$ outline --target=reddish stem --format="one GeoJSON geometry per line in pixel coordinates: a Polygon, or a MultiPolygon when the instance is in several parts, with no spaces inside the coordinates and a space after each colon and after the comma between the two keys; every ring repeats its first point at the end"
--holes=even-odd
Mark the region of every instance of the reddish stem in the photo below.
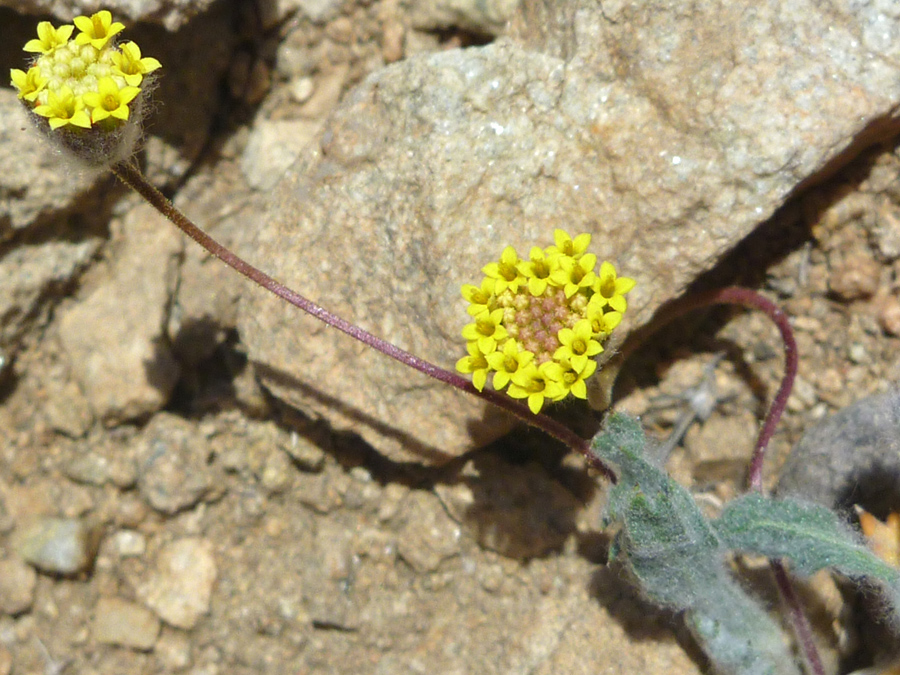
{"type": "Polygon", "coordinates": [[[820,657],[816,648],[810,624],[804,612],[784,566],[780,560],[770,560],[770,566],[774,574],[777,586],[788,608],[793,628],[810,669],[814,675],[824,675],[825,671],[820,657]]]}
{"type": "Polygon", "coordinates": [[[770,406],[759,434],[750,463],[749,480],[751,489],[762,492],[762,469],[766,450],[787,404],[798,370],[798,356],[796,340],[788,318],[784,311],[774,303],[758,293],[749,289],[736,287],[730,287],[698,295],[695,299],[705,305],[705,298],[710,303],[736,304],[755,308],[765,313],[778,327],[784,345],[785,371],[778,390],[770,406]]]}
{"type": "MultiPolygon", "coordinates": [[[[784,345],[785,359],[785,371],[779,388],[770,406],[757,440],[750,464],[749,479],[751,490],[763,492],[762,469],[766,450],[786,406],[798,369],[798,355],[796,341],[787,315],[774,303],[756,292],[746,288],[730,287],[692,296],[672,307],[665,314],[664,321],[669,321],[699,307],[719,303],[740,305],[757,309],[765,313],[778,327],[784,345]]],[[[784,565],[778,559],[770,562],[778,589],[788,608],[792,626],[810,669],[814,675],[824,675],[824,669],[813,640],[811,627],[791,583],[784,565]]]]}
{"type": "MultiPolygon", "coordinates": [[[[717,304],[729,304],[758,309],[767,315],[778,327],[784,345],[785,361],[785,371],[778,390],[770,406],[759,434],[750,463],[749,476],[750,488],[762,492],[762,468],[766,450],[784,410],[796,377],[798,366],[798,358],[796,341],[787,315],[774,303],[755,291],[746,288],[734,287],[727,287],[684,297],[663,310],[659,318],[652,323],[651,330],[655,332],[665,325],[697,309],[717,304]]],[[[647,335],[642,335],[637,339],[630,340],[631,347],[623,352],[623,359],[645,339],[647,335]]]]}
{"type": "Polygon", "coordinates": [[[589,441],[582,438],[566,426],[543,414],[534,415],[528,407],[500,392],[487,389],[479,392],[469,380],[456,373],[443,369],[396,346],[343,319],[287,287],[227,249],[199,228],[183,214],[158,190],[148,182],[137,167],[126,161],[112,167],[111,171],[125,184],[134,190],[176,226],[211,254],[247,278],[289,303],[374,349],[424,374],[489,402],[511,413],[523,421],[544,431],[584,456],[591,466],[612,482],[617,481],[614,472],[591,453],[589,441]]]}
{"type": "MultiPolygon", "coordinates": [[[[583,455],[591,466],[611,481],[617,481],[614,472],[590,452],[589,442],[576,434],[571,429],[544,415],[533,415],[528,408],[500,392],[489,390],[478,391],[467,379],[428,362],[346,321],[292,290],[236,255],[204,232],[172,205],[168,199],[147,181],[136,166],[124,162],[114,166],[111,171],[125,184],[132,188],[163,215],[211,254],[247,278],[293,305],[372,348],[433,378],[483,399],[508,411],[527,423],[541,429],[583,455]]],[[[693,296],[669,309],[664,320],[669,321],[699,307],[722,303],[752,307],[761,310],[778,326],[785,348],[785,373],[778,391],[771,405],[758,438],[750,466],[750,484],[752,489],[762,492],[762,467],[766,449],[783,412],[796,376],[798,363],[796,342],[786,314],[774,303],[752,290],[730,287],[693,296]]],[[[771,561],[779,589],[789,607],[793,624],[809,664],[815,675],[822,675],[824,671],[813,642],[811,630],[783,566],[777,561],[771,561]]]]}

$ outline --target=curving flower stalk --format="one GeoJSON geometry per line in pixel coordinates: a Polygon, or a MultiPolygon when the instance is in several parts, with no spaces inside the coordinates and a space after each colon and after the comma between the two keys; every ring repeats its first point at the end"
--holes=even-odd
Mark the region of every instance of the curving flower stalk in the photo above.
{"type": "MultiPolygon", "coordinates": [[[[539,412],[545,403],[569,396],[586,398],[586,381],[597,367],[593,358],[603,351],[603,343],[618,324],[627,305],[625,295],[634,287],[634,280],[618,276],[613,265],[605,261],[595,273],[596,256],[586,252],[591,236],[584,234],[572,238],[560,229],[555,232],[555,244],[545,249],[533,248],[527,260],[520,260],[514,249],[507,247],[498,261],[485,265],[482,285],[462,287],[474,322],[464,329],[469,355],[459,360],[456,369],[473,375],[473,382],[421,359],[344,320],[288,288],[228,250],[197,227],[148,182],[130,158],[140,134],[144,98],[161,63],[144,55],[134,42],[118,43],[118,35],[125,27],[104,10],[93,15],[76,17],[72,24],[55,27],[48,22],[38,23],[37,36],[24,46],[26,52],[36,54],[27,71],[13,69],[9,72],[21,103],[29,110],[36,125],[82,161],[109,169],[206,250],[254,282],[315,317],[412,368],[509,411],[527,423],[540,428],[581,454],[605,476],[614,481],[616,476],[590,452],[588,442],[563,425],[539,412]],[[508,395],[485,387],[490,372],[496,389],[507,388],[508,395]]],[[[761,433],[751,466],[751,485],[760,490],[764,451],[786,402],[796,370],[796,349],[786,317],[770,301],[748,289],[726,289],[687,299],[682,311],[723,301],[760,308],[778,323],[786,347],[787,373],[761,433]]],[[[607,369],[613,378],[616,368],[607,369]]]]}
{"type": "Polygon", "coordinates": [[[163,215],[211,254],[247,278],[289,303],[374,349],[422,373],[456,388],[479,397],[506,410],[529,424],[542,430],[584,456],[592,467],[613,483],[616,479],[614,472],[591,453],[588,440],[582,438],[566,426],[545,415],[535,415],[525,406],[502,393],[492,390],[479,390],[470,382],[456,373],[443,369],[392,344],[345,320],[282,284],[269,275],[244,260],[209,236],[186,217],[161,193],[147,181],[137,167],[130,163],[120,163],[111,167],[111,171],[125,184],[132,188],[163,215]]]}

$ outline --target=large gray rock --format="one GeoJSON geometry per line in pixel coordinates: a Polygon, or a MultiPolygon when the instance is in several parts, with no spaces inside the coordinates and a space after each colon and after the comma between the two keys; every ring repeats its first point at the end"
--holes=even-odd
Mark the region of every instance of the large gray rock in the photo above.
{"type": "MultiPolygon", "coordinates": [[[[624,5],[585,2],[529,2],[516,22],[515,40],[414,58],[374,74],[352,92],[273,193],[264,223],[256,230],[250,257],[289,285],[390,341],[449,369],[466,352],[458,331],[467,322],[459,285],[480,280],[480,268],[510,243],[526,256],[531,245],[549,245],[554,227],[594,233],[593,251],[639,281],[623,333],[642,322],[781,205],[790,193],[897,128],[891,116],[899,95],[897,20],[870,10],[820,6],[803,0],[775,7],[701,2],[686,12],[664,1],[624,5]]],[[[277,396],[361,434],[394,459],[451,456],[496,437],[510,425],[492,409],[394,363],[261,292],[248,294],[239,327],[264,381],[277,396]]]]}
{"type": "Polygon", "coordinates": [[[776,491],[779,496],[806,499],[828,507],[846,510],[855,504],[863,504],[869,511],[884,512],[896,510],[896,502],[900,494],[898,479],[900,475],[900,390],[894,388],[888,392],[866,397],[842,409],[807,429],[800,441],[792,450],[781,471],[776,491]]]}

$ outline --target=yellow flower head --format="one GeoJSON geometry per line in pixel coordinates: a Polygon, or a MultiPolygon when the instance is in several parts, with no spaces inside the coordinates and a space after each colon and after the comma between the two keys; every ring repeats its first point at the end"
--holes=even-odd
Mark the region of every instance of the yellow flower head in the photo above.
{"type": "Polygon", "coordinates": [[[557,228],[554,232],[555,245],[548,247],[547,252],[548,256],[562,255],[571,257],[577,260],[583,255],[590,243],[591,239],[591,235],[586,233],[578,235],[573,239],[564,231],[557,228]]]}
{"type": "Polygon", "coordinates": [[[570,362],[577,372],[583,371],[587,364],[589,358],[602,352],[603,348],[598,339],[593,335],[591,322],[587,319],[583,319],[577,322],[573,329],[563,327],[558,334],[558,338],[561,345],[554,353],[554,358],[559,362],[570,362]]]}
{"type": "Polygon", "coordinates": [[[560,400],[565,397],[566,393],[559,379],[561,367],[556,362],[546,362],[538,366],[530,364],[516,373],[513,377],[507,393],[513,398],[526,399],[530,410],[535,414],[539,413],[544,404],[545,400],[560,400]]]}
{"type": "Polygon", "coordinates": [[[495,389],[503,389],[518,372],[530,365],[534,357],[533,353],[520,349],[515,340],[505,340],[502,350],[489,353],[486,357],[489,368],[494,371],[493,385],[495,389]]]}
{"type": "Polygon", "coordinates": [[[464,373],[471,373],[473,376],[473,384],[478,391],[482,391],[486,383],[489,366],[484,354],[480,353],[476,341],[470,341],[467,345],[469,355],[460,359],[456,365],[458,371],[464,373]]]}
{"type": "Polygon", "coordinates": [[[517,266],[520,273],[527,281],[529,292],[534,296],[539,296],[543,294],[550,282],[550,276],[554,269],[550,260],[544,250],[537,247],[532,247],[529,256],[529,261],[521,261],[517,266]]]}
{"type": "Polygon", "coordinates": [[[90,128],[91,122],[84,109],[84,104],[81,98],[76,96],[69,88],[65,86],[57,90],[49,92],[47,104],[38,105],[33,111],[38,115],[47,118],[51,129],[56,129],[68,126],[90,128]]]}
{"type": "Polygon", "coordinates": [[[576,258],[568,256],[559,256],[555,259],[559,262],[559,266],[553,273],[553,281],[564,290],[566,297],[572,297],[580,288],[589,288],[595,283],[596,277],[593,271],[596,261],[596,255],[588,254],[576,258]]]}
{"type": "Polygon", "coordinates": [[[587,386],[585,381],[597,370],[597,362],[593,360],[585,360],[583,367],[578,368],[570,362],[564,362],[560,364],[559,374],[557,378],[561,385],[564,395],[569,393],[577,398],[583,399],[587,399],[587,386]]]}
{"type": "Polygon", "coordinates": [[[562,230],[555,230],[555,244],[545,249],[533,247],[527,260],[520,260],[514,248],[506,247],[498,261],[490,263],[483,268],[485,276],[480,286],[466,284],[461,293],[469,303],[468,310],[475,320],[462,330],[469,354],[456,364],[460,372],[473,374],[473,382],[479,390],[486,384],[488,373],[493,373],[493,387],[498,390],[507,389],[509,396],[526,400],[532,412],[538,413],[547,401],[559,401],[570,395],[584,399],[587,394],[586,381],[598,368],[594,357],[603,351],[603,343],[622,320],[625,303],[624,295],[634,287],[634,280],[617,276],[611,263],[602,263],[599,277],[594,270],[598,259],[585,251],[591,239],[587,233],[572,238],[562,230]]]}
{"type": "Polygon", "coordinates": [[[622,313],[626,310],[627,304],[624,297],[635,285],[635,280],[617,276],[615,268],[609,262],[604,262],[601,266],[599,275],[597,275],[594,288],[596,301],[607,304],[615,311],[622,313]]]}
{"type": "Polygon", "coordinates": [[[508,288],[514,293],[525,280],[524,276],[518,271],[519,259],[515,249],[508,245],[504,250],[499,261],[490,263],[483,268],[483,271],[487,277],[495,280],[495,292],[499,294],[508,288]]]}
{"type": "Polygon", "coordinates": [[[24,51],[39,54],[27,71],[11,69],[10,76],[19,98],[51,130],[62,134],[65,146],[87,159],[96,159],[92,153],[81,151],[93,145],[101,148],[97,153],[110,152],[120,139],[136,138],[137,134],[125,133],[125,127],[140,123],[132,114],[139,104],[145,76],[161,66],[156,59],[142,57],[139,47],[133,41],[118,45],[115,36],[124,29],[124,25],[113,21],[110,12],[103,10],[92,15],[75,17],[74,23],[56,27],[48,22],[39,22],[37,29],[38,37],[27,42],[24,51]],[[91,136],[92,133],[107,135],[103,141],[91,136]]]}
{"type": "Polygon", "coordinates": [[[486,311],[491,311],[497,308],[490,304],[495,297],[494,294],[495,281],[491,278],[485,277],[482,282],[480,287],[469,284],[462,285],[462,296],[470,303],[467,312],[474,317],[486,311]]]}
{"type": "Polygon", "coordinates": [[[462,334],[467,340],[476,342],[479,350],[482,354],[489,354],[496,349],[498,343],[507,338],[507,331],[502,324],[504,313],[502,307],[490,312],[485,312],[479,315],[474,323],[468,325],[463,329],[462,334]]]}

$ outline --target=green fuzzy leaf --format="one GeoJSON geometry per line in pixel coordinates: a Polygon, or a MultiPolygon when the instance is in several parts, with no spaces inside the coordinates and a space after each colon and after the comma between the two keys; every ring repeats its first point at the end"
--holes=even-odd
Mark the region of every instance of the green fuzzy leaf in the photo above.
{"type": "Polygon", "coordinates": [[[724,564],[727,547],[700,511],[689,492],[644,458],[645,437],[638,421],[616,413],[609,417],[604,430],[592,442],[592,451],[615,468],[620,481],[611,488],[605,521],[622,523],[616,541],[615,556],[632,574],[648,598],[660,604],[688,612],[687,620],[710,657],[722,671],[744,675],[797,674],[797,670],[780,629],[764,610],[742,591],[729,575],[724,564]]]}
{"type": "Polygon", "coordinates": [[[859,538],[835,513],[820,505],[785,499],[777,500],[753,493],[745,495],[729,503],[718,520],[713,523],[717,534],[729,548],[763,555],[769,558],[787,560],[792,570],[800,575],[809,575],[826,568],[830,568],[848,577],[861,578],[881,585],[896,612],[900,605],[900,571],[882,560],[860,542],[859,538]]]}
{"type": "Polygon", "coordinates": [[[857,536],[830,510],[820,505],[786,499],[778,500],[752,493],[740,497],[727,504],[714,526],[722,540],[732,549],[762,554],[770,558],[790,559],[792,568],[799,574],[809,575],[825,568],[834,568],[849,576],[875,576],[886,581],[900,578],[897,570],[878,558],[858,540],[857,536]]]}

